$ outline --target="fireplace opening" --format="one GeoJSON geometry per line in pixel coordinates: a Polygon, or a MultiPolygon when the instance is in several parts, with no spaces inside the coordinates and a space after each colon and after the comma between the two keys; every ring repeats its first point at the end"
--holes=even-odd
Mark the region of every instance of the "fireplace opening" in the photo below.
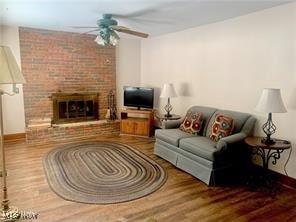
{"type": "Polygon", "coordinates": [[[85,121],[94,120],[98,119],[98,93],[74,93],[70,94],[64,93],[52,93],[53,107],[53,123],[63,123],[78,122],[85,121]]]}

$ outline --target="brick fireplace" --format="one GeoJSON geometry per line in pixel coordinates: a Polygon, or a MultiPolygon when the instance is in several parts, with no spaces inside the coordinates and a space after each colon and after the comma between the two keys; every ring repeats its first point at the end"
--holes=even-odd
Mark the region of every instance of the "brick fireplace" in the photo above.
{"type": "Polygon", "coordinates": [[[53,110],[53,114],[52,123],[56,124],[61,123],[66,123],[79,122],[91,120],[98,120],[98,97],[96,93],[52,93],[53,110]]]}
{"type": "MultiPolygon", "coordinates": [[[[95,135],[100,134],[100,128],[102,128],[102,133],[117,133],[118,123],[106,123],[104,119],[108,107],[108,94],[112,89],[115,93],[116,87],[115,47],[102,47],[95,43],[93,35],[79,35],[73,33],[27,28],[20,27],[19,31],[20,39],[21,65],[23,73],[27,82],[23,87],[27,137],[29,141],[56,138],[56,136],[68,138],[71,133],[72,128],[76,128],[76,131],[81,131],[80,136],[92,135],[92,129],[95,135]],[[66,109],[62,112],[67,116],[62,120],[56,121],[54,113],[54,102],[53,97],[58,94],[65,95],[76,95],[76,99],[63,103],[59,104],[66,109]],[[65,125],[64,123],[73,121],[65,121],[65,119],[71,119],[74,115],[80,121],[99,120],[95,122],[87,122],[79,125],[71,123],[65,125]],[[90,100],[82,100],[78,103],[77,96],[83,97],[82,94],[87,96],[96,94],[96,101],[92,100],[95,107],[91,107],[90,100]],[[90,108],[95,108],[93,115],[85,111],[90,108]],[[71,107],[76,110],[71,113],[71,107]],[[78,126],[82,130],[77,130],[78,126]],[[63,127],[68,130],[62,130],[63,127]],[[79,114],[79,106],[81,111],[79,114]],[[64,131],[61,136],[61,131],[64,131]]],[[[74,137],[79,137],[79,133],[74,137]]]]}

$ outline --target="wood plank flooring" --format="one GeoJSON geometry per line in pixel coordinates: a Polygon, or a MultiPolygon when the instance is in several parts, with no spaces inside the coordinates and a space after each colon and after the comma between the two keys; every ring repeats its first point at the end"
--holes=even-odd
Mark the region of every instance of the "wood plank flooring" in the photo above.
{"type": "Polygon", "coordinates": [[[288,188],[283,188],[274,199],[263,193],[249,191],[245,186],[229,187],[209,187],[190,175],[176,168],[169,163],[158,157],[153,154],[154,139],[151,139],[122,136],[120,137],[114,137],[94,138],[88,140],[98,140],[122,142],[130,145],[146,154],[163,166],[168,171],[168,179],[165,185],[157,191],[152,194],[137,200],[119,204],[101,205],[82,204],[64,200],[57,196],[50,188],[47,183],[43,172],[42,159],[45,154],[50,150],[62,144],[63,143],[52,143],[44,145],[36,145],[28,144],[23,140],[12,142],[7,142],[5,145],[7,161],[8,175],[8,189],[9,197],[12,206],[17,206],[20,210],[38,212],[38,219],[33,221],[56,222],[118,222],[145,221],[149,218],[154,218],[160,222],[164,221],[173,222],[183,222],[196,221],[200,222],[215,221],[237,221],[241,222],[246,221],[296,221],[296,191],[288,188]]]}

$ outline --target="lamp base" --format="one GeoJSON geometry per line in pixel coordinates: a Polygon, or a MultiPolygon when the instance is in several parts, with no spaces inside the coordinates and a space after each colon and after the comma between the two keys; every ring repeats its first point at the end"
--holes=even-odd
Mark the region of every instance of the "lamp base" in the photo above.
{"type": "Polygon", "coordinates": [[[21,214],[18,209],[19,208],[13,207],[9,207],[7,210],[1,209],[0,214],[0,221],[7,222],[14,222],[20,219],[21,215],[21,214]]]}
{"type": "Polygon", "coordinates": [[[267,145],[271,145],[275,144],[275,141],[271,139],[271,135],[275,133],[276,129],[276,127],[272,121],[272,113],[268,113],[268,117],[267,122],[263,124],[262,128],[265,134],[266,134],[266,138],[263,138],[261,141],[262,143],[267,145]]]}
{"type": "Polygon", "coordinates": [[[171,116],[173,115],[168,113],[164,115],[166,118],[173,117],[171,116]]]}
{"type": "Polygon", "coordinates": [[[273,139],[263,138],[261,139],[261,143],[268,145],[272,145],[276,143],[273,139]]]}

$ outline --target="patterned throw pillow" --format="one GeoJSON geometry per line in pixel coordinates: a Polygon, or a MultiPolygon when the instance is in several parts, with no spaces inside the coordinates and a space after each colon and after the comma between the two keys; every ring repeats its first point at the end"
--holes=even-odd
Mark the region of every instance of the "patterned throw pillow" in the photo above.
{"type": "Polygon", "coordinates": [[[211,139],[217,142],[219,140],[224,137],[231,135],[233,131],[234,127],[234,121],[231,117],[222,115],[223,114],[216,114],[215,119],[212,125],[210,136],[211,139]]]}
{"type": "Polygon", "coordinates": [[[182,130],[182,131],[196,135],[201,131],[202,125],[202,113],[198,112],[194,112],[188,111],[183,121],[180,126],[180,130],[182,130]]]}

